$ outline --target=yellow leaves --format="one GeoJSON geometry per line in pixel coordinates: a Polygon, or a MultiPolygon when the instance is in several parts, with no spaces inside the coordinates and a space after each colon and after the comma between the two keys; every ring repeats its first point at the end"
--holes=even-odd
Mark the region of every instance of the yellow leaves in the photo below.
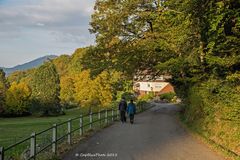
{"type": "Polygon", "coordinates": [[[99,99],[102,105],[105,106],[109,105],[112,101],[112,89],[111,89],[112,87],[110,81],[111,78],[109,73],[105,71],[104,71],[94,80],[96,88],[98,89],[98,93],[99,99]]]}
{"type": "Polygon", "coordinates": [[[67,55],[63,55],[59,57],[53,60],[53,61],[55,65],[59,75],[64,75],[68,72],[67,68],[68,70],[68,66],[69,64],[71,59],[70,56],[67,55]]]}
{"type": "Polygon", "coordinates": [[[120,43],[120,39],[119,38],[115,36],[115,38],[114,36],[108,44],[106,44],[106,48],[110,48],[120,43]]]}
{"type": "Polygon", "coordinates": [[[28,85],[22,82],[19,83],[13,82],[9,89],[7,91],[7,96],[10,96],[11,95],[15,97],[20,99],[24,99],[28,98],[31,94],[31,90],[28,85]]]}
{"type": "Polygon", "coordinates": [[[74,92],[75,94],[74,85],[74,81],[73,77],[69,76],[65,75],[67,76],[61,77],[60,82],[60,89],[61,87],[60,94],[60,98],[62,102],[73,102],[74,100],[74,92]]]}
{"type": "Polygon", "coordinates": [[[113,88],[113,84],[115,84],[119,79],[121,75],[119,72],[110,72],[104,71],[100,74],[94,79],[91,79],[90,74],[90,70],[84,70],[84,71],[76,75],[74,79],[75,95],[75,100],[83,106],[95,105],[93,106],[100,105],[104,107],[110,105],[113,99],[113,92],[114,92],[113,88]]]}
{"type": "Polygon", "coordinates": [[[224,8],[224,4],[225,5],[223,1],[219,1],[221,2],[216,2],[216,4],[218,8],[219,9],[224,8]]]}
{"type": "Polygon", "coordinates": [[[9,89],[7,90],[6,95],[6,111],[14,112],[19,113],[26,112],[28,107],[27,102],[29,99],[31,95],[31,90],[27,84],[22,82],[19,83],[13,82],[9,89]]]}
{"type": "Polygon", "coordinates": [[[233,74],[227,76],[226,78],[229,82],[236,83],[234,82],[239,83],[240,81],[240,72],[237,72],[233,74]]]}
{"type": "Polygon", "coordinates": [[[93,82],[90,77],[90,71],[88,70],[86,70],[80,73],[75,76],[75,84],[74,82],[75,90],[76,93],[75,96],[76,101],[80,103],[82,105],[91,105],[93,102],[94,104],[97,97],[96,98],[96,93],[93,82]]]}

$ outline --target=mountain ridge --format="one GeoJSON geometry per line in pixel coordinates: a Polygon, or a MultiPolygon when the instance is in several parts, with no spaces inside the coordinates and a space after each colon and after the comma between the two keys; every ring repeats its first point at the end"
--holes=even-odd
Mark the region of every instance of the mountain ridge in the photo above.
{"type": "Polygon", "coordinates": [[[8,68],[4,67],[0,67],[6,74],[7,75],[8,75],[16,71],[22,71],[38,67],[39,66],[45,62],[50,59],[54,59],[58,57],[59,56],[53,55],[48,55],[41,57],[25,63],[18,65],[17,65],[13,67],[8,68]]]}

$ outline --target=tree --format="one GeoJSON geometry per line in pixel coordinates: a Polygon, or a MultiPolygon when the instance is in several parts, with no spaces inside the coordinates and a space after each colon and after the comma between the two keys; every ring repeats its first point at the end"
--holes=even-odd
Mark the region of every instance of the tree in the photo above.
{"type": "Polygon", "coordinates": [[[38,110],[42,111],[44,115],[54,114],[59,113],[61,112],[60,99],[59,100],[60,90],[60,83],[59,76],[53,63],[50,61],[51,62],[47,62],[38,68],[36,69],[31,82],[32,94],[31,98],[32,96],[34,110],[38,110]]]}
{"type": "Polygon", "coordinates": [[[75,84],[74,82],[75,88],[75,93],[76,91],[75,97],[76,101],[82,106],[90,107],[91,108],[94,104],[95,106],[99,104],[99,100],[98,100],[96,87],[93,82],[93,81],[90,76],[90,72],[89,70],[85,70],[80,73],[76,75],[75,80],[75,84]]]}
{"type": "Polygon", "coordinates": [[[15,82],[19,83],[21,80],[29,75],[30,75],[30,73],[26,71],[16,71],[12,73],[7,77],[8,82],[11,83],[15,82]]]}
{"type": "MultiPolygon", "coordinates": [[[[151,16],[151,12],[156,10],[156,8],[149,7],[148,1],[144,2],[140,0],[132,1],[109,1],[97,0],[95,6],[95,12],[92,16],[91,28],[90,31],[96,35],[97,42],[97,46],[89,49],[85,57],[85,61],[89,66],[93,68],[92,70],[98,74],[107,69],[115,69],[124,73],[131,74],[135,72],[139,69],[154,69],[149,67],[145,64],[155,64],[157,58],[158,60],[158,55],[145,47],[149,45],[145,45],[143,48],[138,41],[145,39],[145,43],[152,30],[150,23],[151,16]],[[141,12],[139,11],[146,10],[146,12],[141,12]],[[93,60],[94,64],[89,62],[93,60]]],[[[153,47],[148,47],[153,49],[153,47]]]]}
{"type": "Polygon", "coordinates": [[[5,75],[4,71],[1,69],[0,70],[0,113],[1,115],[4,111],[5,103],[6,92],[8,87],[8,85],[5,75]]]}
{"type": "MultiPolygon", "coordinates": [[[[172,62],[172,58],[184,64],[187,64],[190,58],[197,62],[198,58],[197,56],[190,56],[189,48],[193,48],[197,45],[196,36],[187,36],[193,34],[195,28],[191,26],[191,21],[188,15],[183,13],[184,8],[186,5],[186,1],[182,0],[178,2],[172,0],[168,1],[153,0],[141,1],[143,0],[129,1],[125,1],[97,0],[95,6],[95,12],[92,16],[91,28],[90,31],[96,35],[97,43],[96,47],[90,47],[87,53],[84,57],[84,61],[88,67],[92,69],[97,75],[106,69],[115,69],[131,76],[142,73],[142,72],[147,70],[152,74],[160,74],[159,63],[172,62]]],[[[184,68],[179,68],[176,74],[177,76],[181,71],[183,76],[184,68]]],[[[170,69],[165,70],[160,72],[166,72],[171,71],[170,69]]]]}
{"type": "Polygon", "coordinates": [[[191,13],[193,21],[199,27],[200,38],[203,45],[203,57],[206,63],[206,71],[213,76],[218,78],[225,79],[232,76],[234,77],[239,74],[240,66],[239,68],[240,60],[239,52],[240,38],[240,18],[240,12],[239,8],[240,6],[240,2],[232,0],[226,1],[222,0],[218,1],[212,0],[208,1],[204,0],[198,0],[190,3],[190,8],[189,12],[191,13]]]}
{"type": "Polygon", "coordinates": [[[30,101],[31,91],[30,87],[26,84],[22,82],[21,83],[13,82],[8,90],[7,89],[6,96],[6,105],[4,109],[5,114],[10,115],[18,115],[16,116],[22,115],[28,113],[29,113],[30,101]]]}
{"type": "Polygon", "coordinates": [[[119,89],[118,83],[120,79],[122,74],[120,72],[112,71],[104,71],[100,74],[93,78],[91,78],[90,74],[90,70],[85,70],[80,73],[80,74],[76,75],[74,84],[75,86],[75,98],[78,103],[82,106],[87,106],[91,108],[92,106],[96,106],[107,107],[111,104],[112,101],[116,99],[117,90],[119,89]]]}
{"type": "Polygon", "coordinates": [[[78,50],[77,48],[71,57],[71,60],[69,64],[68,69],[69,74],[77,74],[81,72],[83,69],[84,71],[83,62],[82,64],[83,60],[83,56],[86,54],[87,48],[78,48],[78,50]]]}
{"type": "Polygon", "coordinates": [[[106,69],[115,69],[132,76],[147,70],[153,75],[164,74],[171,74],[173,77],[173,84],[177,86],[187,88],[212,76],[231,81],[239,82],[239,65],[239,23],[239,2],[231,0],[230,1],[200,0],[193,1],[189,0],[181,0],[177,1],[173,0],[164,1],[158,0],[147,0],[125,1],[97,0],[95,6],[95,11],[92,16],[91,27],[90,31],[96,35],[97,46],[89,48],[84,61],[89,68],[96,74],[99,74],[106,69]]]}
{"type": "Polygon", "coordinates": [[[71,59],[72,58],[68,55],[62,55],[53,60],[54,65],[55,63],[56,69],[60,77],[66,75],[68,72],[68,67],[70,63],[71,59]]]}
{"type": "Polygon", "coordinates": [[[60,98],[62,103],[65,104],[70,104],[70,105],[74,103],[75,103],[75,96],[74,98],[75,92],[74,79],[75,78],[67,75],[63,77],[61,77],[60,82],[60,88],[61,86],[60,94],[60,98]]]}
{"type": "Polygon", "coordinates": [[[118,89],[115,84],[117,84],[118,80],[119,80],[121,75],[119,72],[111,71],[104,71],[96,77],[93,82],[94,86],[96,89],[97,93],[97,97],[99,100],[100,104],[102,107],[106,107],[110,105],[113,101],[117,93],[117,89],[118,89]]]}

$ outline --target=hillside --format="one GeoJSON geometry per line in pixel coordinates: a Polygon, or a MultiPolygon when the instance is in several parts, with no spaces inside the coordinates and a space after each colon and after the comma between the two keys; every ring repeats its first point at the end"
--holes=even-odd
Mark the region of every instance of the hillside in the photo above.
{"type": "Polygon", "coordinates": [[[4,68],[4,67],[2,68],[6,74],[7,75],[8,75],[16,71],[21,71],[26,70],[37,67],[44,63],[45,61],[49,59],[53,59],[57,57],[58,56],[53,55],[49,55],[47,56],[41,57],[32,61],[19,65],[15,66],[11,68],[4,68]]]}

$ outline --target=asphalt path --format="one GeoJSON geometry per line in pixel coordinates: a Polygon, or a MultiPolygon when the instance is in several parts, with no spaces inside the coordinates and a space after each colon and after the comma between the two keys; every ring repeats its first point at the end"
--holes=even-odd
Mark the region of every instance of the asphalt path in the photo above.
{"type": "Polygon", "coordinates": [[[63,156],[62,160],[223,160],[224,158],[214,152],[204,144],[190,135],[182,126],[176,116],[176,113],[180,111],[179,107],[173,104],[155,103],[155,107],[151,108],[151,109],[140,114],[136,115],[134,124],[127,123],[123,124],[118,122],[86,139],[69,152],[63,156]]]}

